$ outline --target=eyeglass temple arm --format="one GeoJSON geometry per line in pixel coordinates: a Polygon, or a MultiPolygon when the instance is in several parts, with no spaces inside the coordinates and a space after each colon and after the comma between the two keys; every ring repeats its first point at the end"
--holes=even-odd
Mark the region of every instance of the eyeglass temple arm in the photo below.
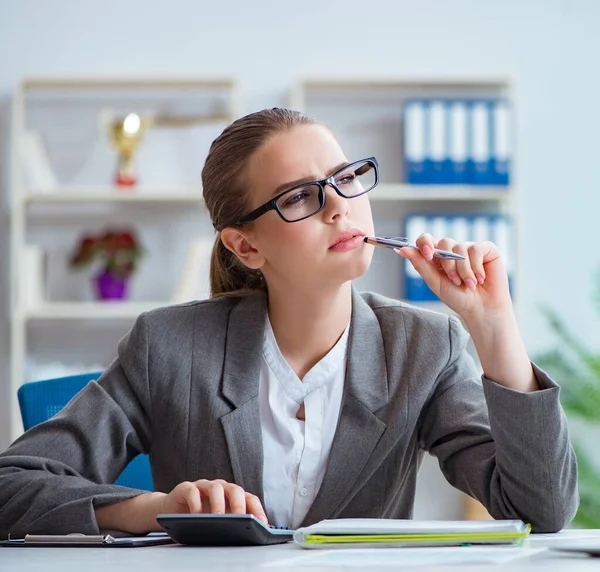
{"type": "Polygon", "coordinates": [[[238,221],[237,220],[236,226],[249,222],[251,222],[263,214],[275,208],[274,200],[263,205],[250,213],[238,221]]]}

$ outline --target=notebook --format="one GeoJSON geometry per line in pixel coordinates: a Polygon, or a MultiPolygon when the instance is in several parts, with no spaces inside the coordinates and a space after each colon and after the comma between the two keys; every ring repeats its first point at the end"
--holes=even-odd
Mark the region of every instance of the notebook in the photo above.
{"type": "Polygon", "coordinates": [[[327,548],[338,547],[342,548],[371,547],[449,546],[495,544],[515,545],[520,543],[530,534],[531,526],[518,520],[474,521],[426,521],[395,519],[339,519],[322,521],[310,526],[297,529],[294,535],[294,542],[305,548],[327,548]]]}

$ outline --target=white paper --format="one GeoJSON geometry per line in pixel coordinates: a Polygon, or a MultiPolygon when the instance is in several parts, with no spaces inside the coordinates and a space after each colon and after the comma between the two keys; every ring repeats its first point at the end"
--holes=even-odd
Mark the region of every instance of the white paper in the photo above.
{"type": "Polygon", "coordinates": [[[415,566],[438,565],[487,564],[501,564],[517,559],[527,557],[543,552],[547,548],[493,547],[472,547],[410,548],[341,549],[310,552],[308,555],[266,563],[262,566],[279,568],[301,566],[336,566],[370,568],[377,566],[415,566]]]}

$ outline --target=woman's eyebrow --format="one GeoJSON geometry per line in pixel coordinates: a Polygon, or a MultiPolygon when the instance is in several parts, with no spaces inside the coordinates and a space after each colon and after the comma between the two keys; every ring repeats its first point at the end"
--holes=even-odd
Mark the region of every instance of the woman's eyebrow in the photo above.
{"type": "MultiPolygon", "coordinates": [[[[280,185],[276,188],[272,194],[274,196],[285,190],[301,184],[306,183],[313,182],[320,179],[316,179],[313,177],[305,177],[296,180],[284,183],[280,185]]],[[[330,170],[330,176],[349,164],[349,161],[344,161],[330,170]]]]}

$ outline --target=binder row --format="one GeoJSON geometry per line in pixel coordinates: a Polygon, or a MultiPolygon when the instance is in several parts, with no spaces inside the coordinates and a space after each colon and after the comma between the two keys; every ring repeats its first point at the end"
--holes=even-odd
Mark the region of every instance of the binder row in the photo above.
{"type": "MultiPolygon", "coordinates": [[[[509,279],[509,286],[512,290],[513,263],[512,240],[512,230],[509,217],[505,215],[487,214],[451,215],[413,214],[405,217],[405,230],[403,234],[413,240],[423,233],[428,232],[438,239],[444,237],[451,237],[458,242],[467,241],[479,242],[484,241],[491,241],[498,247],[505,265],[509,279]]],[[[404,260],[404,299],[415,302],[432,301],[439,301],[438,297],[431,291],[423,279],[416,271],[408,260],[404,260]]]]}
{"type": "Polygon", "coordinates": [[[434,184],[457,184],[507,186],[510,181],[510,105],[506,99],[409,99],[403,103],[403,141],[405,182],[421,185],[434,184]]]}

